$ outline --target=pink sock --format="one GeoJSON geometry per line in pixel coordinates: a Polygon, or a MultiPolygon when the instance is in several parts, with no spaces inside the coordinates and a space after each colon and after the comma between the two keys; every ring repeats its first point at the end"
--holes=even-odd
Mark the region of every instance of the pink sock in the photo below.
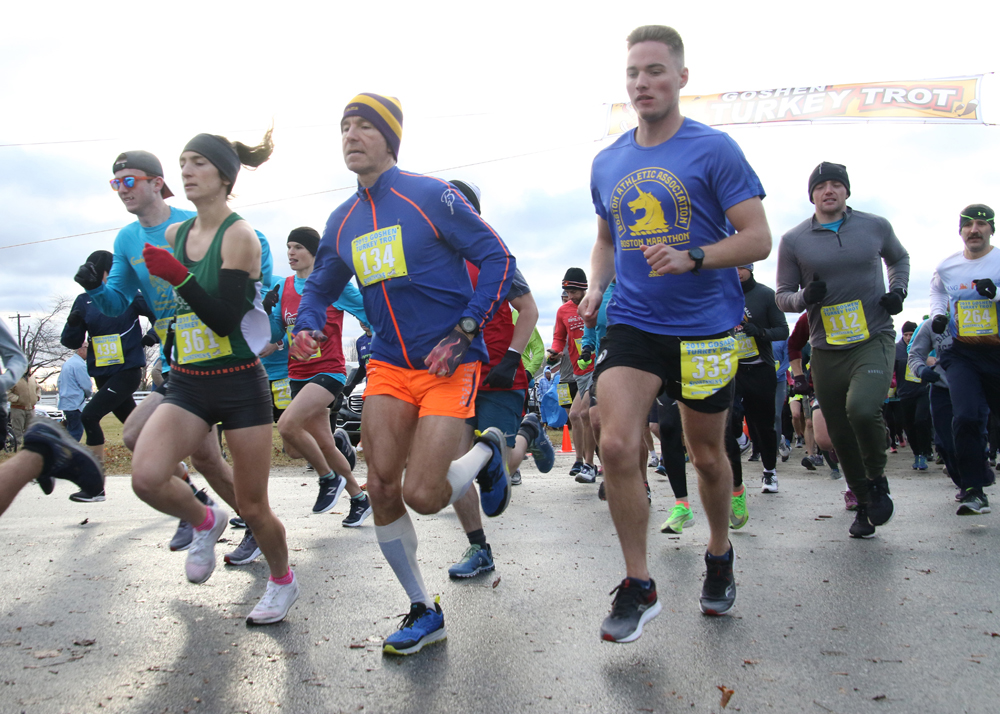
{"type": "Polygon", "coordinates": [[[206,508],[207,515],[204,521],[199,525],[194,526],[196,531],[206,531],[211,529],[215,524],[215,518],[213,508],[206,508]]]}
{"type": "Polygon", "coordinates": [[[285,585],[290,584],[293,580],[293,575],[290,568],[284,577],[278,578],[273,577],[275,576],[270,576],[270,581],[280,585],[285,585]]]}

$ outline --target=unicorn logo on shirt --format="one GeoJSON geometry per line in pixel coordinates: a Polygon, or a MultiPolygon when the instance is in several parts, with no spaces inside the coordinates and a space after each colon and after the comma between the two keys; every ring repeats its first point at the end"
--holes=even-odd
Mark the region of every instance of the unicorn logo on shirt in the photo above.
{"type": "Polygon", "coordinates": [[[650,192],[645,192],[637,186],[638,197],[627,204],[629,209],[635,214],[642,210],[643,214],[629,228],[631,235],[639,235],[651,233],[666,233],[670,228],[665,219],[663,209],[659,200],[650,192]]]}

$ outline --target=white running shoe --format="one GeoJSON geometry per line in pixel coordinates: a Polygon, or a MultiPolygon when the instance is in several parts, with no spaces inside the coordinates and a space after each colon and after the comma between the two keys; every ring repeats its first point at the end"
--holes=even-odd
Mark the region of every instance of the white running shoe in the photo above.
{"type": "Polygon", "coordinates": [[[778,481],[775,473],[773,472],[764,471],[762,476],[761,485],[761,493],[778,493],[778,481]]]}
{"type": "Polygon", "coordinates": [[[198,584],[203,583],[209,579],[216,565],[215,548],[221,535],[228,526],[229,514],[217,506],[210,506],[215,518],[214,526],[205,532],[195,529],[192,542],[187,554],[185,568],[187,577],[190,582],[198,584]]]}
{"type": "Polygon", "coordinates": [[[246,621],[248,625],[259,625],[276,623],[284,619],[291,607],[299,597],[299,588],[297,580],[293,572],[291,583],[280,585],[268,579],[265,593],[248,617],[246,621]]]}

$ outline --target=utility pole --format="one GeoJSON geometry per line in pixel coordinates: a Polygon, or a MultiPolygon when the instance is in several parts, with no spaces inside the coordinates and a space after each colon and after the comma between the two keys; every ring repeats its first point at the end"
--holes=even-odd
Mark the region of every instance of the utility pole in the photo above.
{"type": "Polygon", "coordinates": [[[15,316],[9,316],[9,319],[15,320],[15,318],[17,322],[18,336],[18,343],[23,352],[24,346],[22,339],[21,320],[23,318],[27,319],[31,315],[24,315],[18,314],[15,316]]]}

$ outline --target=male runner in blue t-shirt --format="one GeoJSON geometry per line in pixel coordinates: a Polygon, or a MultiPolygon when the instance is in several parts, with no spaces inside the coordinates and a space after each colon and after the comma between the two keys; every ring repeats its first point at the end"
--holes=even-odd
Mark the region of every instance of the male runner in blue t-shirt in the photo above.
{"type": "Polygon", "coordinates": [[[642,471],[646,456],[642,437],[652,402],[661,388],[679,402],[690,457],[699,477],[700,490],[711,532],[706,555],[707,574],[701,597],[701,612],[716,615],[730,611],[735,599],[732,548],[727,539],[732,475],[722,443],[737,365],[733,329],[743,318],[743,297],[735,266],[767,258],[772,241],[761,201],[765,191],[735,142],[729,136],[680,115],[678,97],[688,78],[682,41],[675,29],[645,25],[628,35],[627,90],[639,124],[594,159],[591,188],[598,219],[598,236],[592,254],[591,289],[579,309],[587,324],[595,324],[604,288],[617,275],[616,291],[608,306],[607,345],[597,357],[598,402],[603,425],[600,447],[606,476],[607,498],[625,559],[627,576],[618,587],[612,610],[601,627],[602,640],[630,642],[640,637],[643,624],[657,615],[661,608],[646,562],[647,503],[642,471]],[[732,236],[726,228],[727,217],[738,232],[732,236]]]}

